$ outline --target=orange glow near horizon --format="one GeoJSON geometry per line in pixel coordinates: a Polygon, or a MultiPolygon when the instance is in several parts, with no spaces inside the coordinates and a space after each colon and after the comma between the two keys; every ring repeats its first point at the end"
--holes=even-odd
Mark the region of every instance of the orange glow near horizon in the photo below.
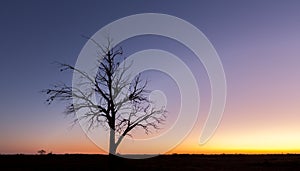
{"type": "MultiPolygon", "coordinates": [[[[284,122],[289,123],[289,127],[281,125],[277,122],[277,126],[273,126],[265,124],[261,124],[257,123],[257,128],[249,128],[245,127],[238,129],[239,123],[234,126],[226,123],[230,121],[225,117],[214,135],[205,145],[198,145],[199,137],[199,133],[203,124],[203,117],[200,117],[196,125],[188,137],[176,147],[168,152],[166,154],[171,154],[175,153],[180,154],[184,153],[193,154],[270,154],[293,153],[300,153],[300,137],[296,136],[299,132],[296,121],[284,122]],[[267,129],[262,129],[263,127],[267,129]]],[[[107,154],[99,148],[91,141],[88,138],[78,125],[76,127],[60,134],[52,135],[50,139],[46,139],[42,143],[37,139],[26,142],[25,141],[21,147],[15,143],[14,145],[8,141],[7,148],[13,148],[13,151],[6,151],[2,149],[3,153],[25,153],[33,154],[40,149],[44,149],[48,152],[52,152],[57,154],[74,153],[97,154],[107,154]]],[[[1,147],[5,149],[5,146],[1,147]]]]}
{"type": "MultiPolygon", "coordinates": [[[[200,115],[193,129],[183,142],[167,153],[168,154],[178,153],[199,154],[256,154],[267,154],[296,153],[300,153],[300,136],[296,136],[300,131],[296,112],[291,112],[292,108],[286,109],[287,114],[279,116],[278,113],[283,111],[273,111],[268,115],[265,114],[270,109],[266,108],[262,109],[256,109],[256,111],[248,111],[243,108],[232,110],[229,102],[229,105],[217,130],[210,140],[205,145],[198,145],[199,138],[202,127],[205,120],[205,116],[200,115]],[[238,117],[230,115],[232,112],[243,113],[247,113],[242,116],[238,117]],[[253,115],[249,114],[250,112],[263,113],[264,115],[253,115]],[[256,118],[260,116],[260,121],[256,118]],[[235,122],[236,120],[240,122],[235,122]]],[[[94,144],[84,133],[80,126],[78,125],[71,129],[66,128],[65,125],[61,125],[48,134],[47,138],[38,138],[38,136],[32,136],[36,138],[29,139],[29,136],[25,135],[19,136],[9,140],[3,139],[0,148],[2,154],[14,154],[18,153],[35,154],[37,150],[43,149],[48,152],[52,152],[57,154],[74,153],[97,154],[107,154],[94,144]],[[18,138],[24,140],[20,143],[18,138]]]]}

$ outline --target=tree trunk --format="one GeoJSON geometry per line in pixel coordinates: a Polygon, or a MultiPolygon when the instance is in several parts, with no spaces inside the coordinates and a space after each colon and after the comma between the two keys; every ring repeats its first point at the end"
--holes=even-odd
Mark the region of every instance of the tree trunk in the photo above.
{"type": "MultiPolygon", "coordinates": [[[[115,141],[115,131],[112,129],[110,129],[110,134],[109,151],[109,163],[108,161],[109,167],[108,165],[109,171],[115,171],[123,169],[124,171],[124,168],[127,168],[127,166],[125,160],[121,157],[116,155],[116,151],[118,146],[115,141]]],[[[125,169],[126,170],[128,169],[125,169]]]]}
{"type": "Polygon", "coordinates": [[[112,129],[110,129],[110,135],[109,133],[110,138],[109,145],[109,157],[108,155],[109,159],[109,167],[108,167],[110,171],[113,171],[117,169],[118,164],[116,160],[117,160],[116,151],[115,136],[115,131],[112,129]]]}
{"type": "Polygon", "coordinates": [[[115,131],[112,129],[110,129],[110,134],[109,149],[109,155],[115,155],[116,154],[116,150],[115,135],[115,131]]]}

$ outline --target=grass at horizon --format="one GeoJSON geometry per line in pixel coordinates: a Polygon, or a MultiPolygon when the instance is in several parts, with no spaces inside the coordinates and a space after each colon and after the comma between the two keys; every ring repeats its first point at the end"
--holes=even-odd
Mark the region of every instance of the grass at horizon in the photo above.
{"type": "MultiPolygon", "coordinates": [[[[169,154],[165,155],[160,155],[152,158],[140,160],[118,158],[115,164],[123,170],[139,171],[141,170],[145,171],[164,170],[240,170],[300,170],[300,154],[221,154],[215,154],[211,155],[203,154],[169,154]]],[[[0,157],[0,170],[35,170],[39,169],[62,170],[93,170],[101,168],[103,170],[108,170],[109,166],[108,163],[108,155],[102,154],[59,154],[45,155],[27,154],[5,155],[1,154],[0,157]]]]}

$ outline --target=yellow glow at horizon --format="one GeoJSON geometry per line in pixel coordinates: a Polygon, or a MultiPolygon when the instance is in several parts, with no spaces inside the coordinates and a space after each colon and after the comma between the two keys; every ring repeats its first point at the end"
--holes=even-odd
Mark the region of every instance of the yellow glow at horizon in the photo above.
{"type": "Polygon", "coordinates": [[[184,142],[176,148],[168,153],[200,153],[211,154],[218,153],[216,154],[225,153],[243,153],[250,154],[257,153],[261,154],[268,153],[300,153],[300,136],[295,136],[300,134],[299,130],[290,130],[277,128],[277,129],[261,131],[259,132],[246,132],[243,134],[234,135],[227,132],[217,132],[213,138],[204,145],[197,145],[197,138],[191,137],[184,142]]]}

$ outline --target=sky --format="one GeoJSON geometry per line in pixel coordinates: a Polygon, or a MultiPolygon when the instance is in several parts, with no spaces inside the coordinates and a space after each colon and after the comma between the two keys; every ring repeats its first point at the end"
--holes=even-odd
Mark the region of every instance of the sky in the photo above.
{"type": "MultiPolygon", "coordinates": [[[[91,36],[105,25],[120,18],[139,13],[162,13],[172,15],[184,19],[202,31],[213,45],[218,53],[223,65],[227,83],[227,99],[224,114],[218,128],[212,138],[204,145],[198,145],[201,130],[209,111],[210,99],[210,87],[207,74],[203,66],[189,50],[176,41],[156,36],[142,36],[129,39],[121,43],[126,55],[149,48],[155,48],[164,50],[174,53],[187,64],[197,79],[201,100],[199,116],[191,133],[175,148],[168,153],[300,153],[300,147],[300,68],[300,2],[295,0],[268,0],[262,1],[256,0],[202,1],[140,1],[136,0],[128,1],[37,1],[5,0],[0,2],[0,54],[1,58],[0,69],[1,82],[0,87],[0,153],[34,153],[41,149],[55,153],[104,153],[84,133],[79,125],[71,127],[72,118],[63,115],[64,103],[57,102],[49,106],[45,104],[46,96],[39,91],[61,81],[71,85],[72,73],[62,73],[53,62],[58,61],[74,65],[81,50],[87,40],[80,35],[91,36]]],[[[168,99],[169,118],[165,128],[169,128],[176,118],[178,92],[175,85],[169,77],[161,73],[148,73],[151,78],[151,87],[165,91],[168,99]]]]}

